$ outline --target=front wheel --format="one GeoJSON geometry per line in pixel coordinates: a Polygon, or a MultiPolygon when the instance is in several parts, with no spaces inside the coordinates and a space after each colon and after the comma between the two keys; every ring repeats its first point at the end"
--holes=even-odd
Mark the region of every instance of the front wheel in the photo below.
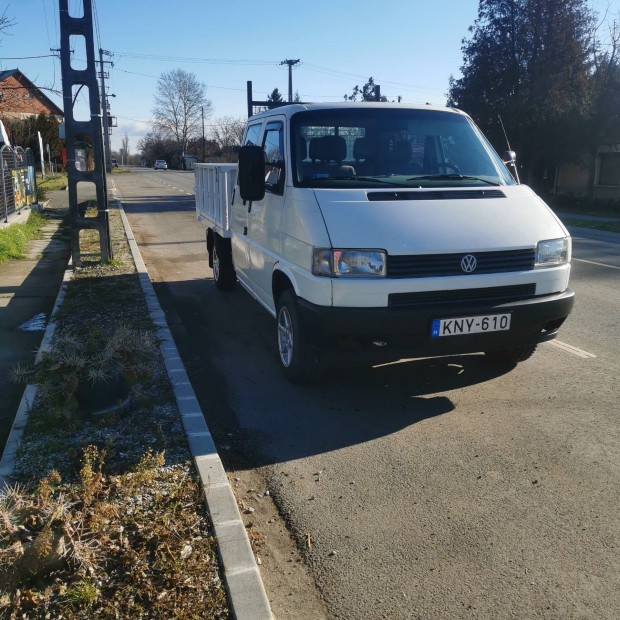
{"type": "Polygon", "coordinates": [[[236,276],[232,259],[232,253],[230,239],[225,239],[216,234],[214,237],[214,241],[212,253],[212,268],[214,281],[217,288],[222,291],[228,291],[234,289],[236,282],[236,276]]]}
{"type": "Polygon", "coordinates": [[[297,299],[292,290],[287,290],[282,293],[278,303],[277,318],[277,341],[279,357],[284,373],[288,380],[297,384],[305,384],[313,382],[319,376],[319,360],[317,354],[308,343],[308,335],[304,332],[297,304],[297,299]]]}
{"type": "Polygon", "coordinates": [[[486,359],[493,364],[505,366],[513,366],[530,358],[534,353],[537,347],[537,344],[511,349],[485,352],[486,359]]]}

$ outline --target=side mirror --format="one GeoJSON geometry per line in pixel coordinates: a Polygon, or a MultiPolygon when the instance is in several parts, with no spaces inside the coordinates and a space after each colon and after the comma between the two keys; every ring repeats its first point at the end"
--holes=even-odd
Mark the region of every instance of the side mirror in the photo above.
{"type": "Polygon", "coordinates": [[[241,199],[249,201],[257,201],[262,200],[265,194],[265,163],[263,150],[260,146],[250,145],[244,145],[239,150],[238,175],[241,199]]]}
{"type": "Polygon", "coordinates": [[[513,151],[505,151],[502,157],[502,160],[505,165],[514,165],[516,162],[516,153],[513,151]]]}
{"type": "Polygon", "coordinates": [[[516,153],[513,151],[505,151],[502,157],[502,160],[505,165],[509,167],[509,171],[518,184],[520,183],[517,165],[516,164],[516,153]]]}

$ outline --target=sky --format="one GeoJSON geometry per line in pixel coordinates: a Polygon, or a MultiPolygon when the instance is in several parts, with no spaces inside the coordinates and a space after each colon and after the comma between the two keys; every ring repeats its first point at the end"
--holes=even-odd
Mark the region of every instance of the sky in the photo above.
{"type": "MultiPolygon", "coordinates": [[[[205,122],[208,137],[211,123],[224,117],[247,118],[246,81],[253,81],[254,99],[265,99],[276,86],[286,99],[288,92],[288,67],[283,60],[301,60],[293,69],[293,92],[297,91],[302,101],[322,102],[339,101],[357,85],[362,86],[371,75],[389,100],[445,105],[450,75],[459,78],[462,61],[462,40],[477,17],[478,0],[444,0],[439,4],[426,0],[289,0],[285,2],[261,2],[243,0],[92,0],[95,17],[94,24],[96,57],[100,47],[113,53],[106,68],[111,115],[118,119],[111,138],[112,150],[119,150],[123,136],[128,135],[131,153],[136,153],[139,139],[152,129],[152,112],[157,81],[161,74],[179,68],[192,73],[206,86],[207,98],[212,102],[212,114],[205,122]]],[[[61,86],[60,60],[49,51],[60,47],[59,0],[0,0],[0,12],[15,23],[0,40],[0,69],[18,68],[43,91],[62,108],[61,86]]],[[[83,0],[69,0],[70,15],[81,16],[83,0]]],[[[81,50],[75,50],[74,67],[79,67],[81,50]]]]}

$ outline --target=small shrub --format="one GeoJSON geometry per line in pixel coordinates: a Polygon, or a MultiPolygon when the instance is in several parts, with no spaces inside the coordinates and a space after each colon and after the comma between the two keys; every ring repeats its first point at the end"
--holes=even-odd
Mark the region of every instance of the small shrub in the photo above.
{"type": "Polygon", "coordinates": [[[80,391],[87,390],[89,385],[109,381],[121,375],[130,387],[151,375],[151,360],[157,349],[157,341],[150,332],[136,330],[124,324],[105,330],[93,326],[85,337],[79,337],[69,332],[58,335],[49,351],[44,352],[39,363],[33,366],[15,366],[10,373],[11,380],[16,383],[32,383],[38,385],[42,399],[51,411],[69,418],[79,409],[80,391]]]}

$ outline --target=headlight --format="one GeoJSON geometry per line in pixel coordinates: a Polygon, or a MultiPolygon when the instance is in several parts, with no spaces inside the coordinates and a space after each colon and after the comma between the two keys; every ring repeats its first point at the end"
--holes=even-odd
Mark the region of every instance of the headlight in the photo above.
{"type": "Polygon", "coordinates": [[[541,267],[561,265],[570,262],[571,256],[571,240],[569,236],[564,238],[541,241],[537,244],[535,263],[535,267],[541,267]]]}
{"type": "Polygon", "coordinates": [[[332,277],[386,277],[386,267],[385,252],[378,250],[365,250],[314,248],[313,254],[312,273],[317,276],[332,277]]]}

